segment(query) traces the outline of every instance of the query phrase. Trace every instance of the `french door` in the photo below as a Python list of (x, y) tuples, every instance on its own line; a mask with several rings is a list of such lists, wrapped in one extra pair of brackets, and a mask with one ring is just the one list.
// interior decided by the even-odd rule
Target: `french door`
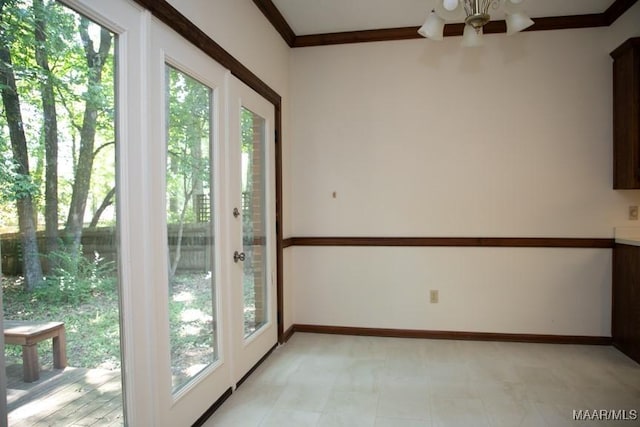
[(277, 342), (275, 283), (274, 176), (273, 106), (231, 76), (228, 71), (159, 22), (152, 20), (151, 31), (150, 92), (152, 210), (160, 214), (150, 219), (150, 226), (157, 231), (151, 244), (154, 248), (155, 318), (158, 419), (163, 425), (191, 425), (221, 396), (235, 385)]
[[(180, 426), (193, 424), (221, 395), (233, 388), (277, 342), (275, 233), (274, 106), (234, 78), (228, 71), (128, 0), (61, 0), (114, 34), (115, 65), (113, 98), (119, 100), (115, 115), (116, 138), (118, 227), (117, 240), (123, 353), (122, 390), (127, 426)], [(6, 376), (0, 377), (0, 427), (7, 425)], [(0, 288), (0, 329), (2, 325), (2, 293)], [(0, 369), (3, 373), (4, 353), (0, 355)], [(91, 38), (101, 33), (88, 28)]]
[(238, 252), (231, 270), (232, 322), (233, 361), (232, 376), (237, 384), (242, 378), (277, 342), (276, 296), (275, 201), (275, 175), (274, 106), (233, 76), (230, 87), (230, 134), (229, 157), (231, 164), (229, 180), (229, 198), (234, 218), (230, 227), (234, 255)]
[(156, 353), (158, 420), (164, 425), (191, 425), (220, 396), (230, 387), (230, 349), (224, 334), (228, 295), (223, 269), (224, 257), (223, 207), (224, 139), (223, 112), (227, 71), (153, 18), (151, 28), (150, 92), (151, 100), (151, 125), (153, 186), (152, 190), (154, 211), (158, 212), (151, 225), (157, 232), (153, 244), (156, 262), (153, 273), (155, 277)]

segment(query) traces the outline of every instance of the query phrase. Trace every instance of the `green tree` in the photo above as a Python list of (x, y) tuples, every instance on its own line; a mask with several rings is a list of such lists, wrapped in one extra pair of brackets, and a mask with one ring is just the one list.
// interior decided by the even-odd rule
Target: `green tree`
[(48, 13), (42, 0), (33, 0), (33, 4), (35, 39), (35, 57), (41, 73), (40, 79), (40, 88), (42, 103), (46, 170), (45, 183), (45, 221), (46, 251), (50, 254), (58, 251), (58, 130), (56, 104), (54, 92), (54, 79), (49, 64), (49, 51), (47, 39), (47, 25)]
[(5, 8), (10, 3), (6, 0), (0, 0), (0, 24), (1, 28), (0, 41), (0, 82), (5, 115), (9, 131), (15, 169), (15, 175), (13, 195), (16, 201), (22, 250), (25, 286), (29, 290), (33, 290), (39, 285), (43, 278), (36, 235), (34, 199), (34, 189), (31, 181), (27, 141), (24, 130), (20, 101), (13, 65), (10, 47), (11, 37), (8, 30), (10, 26), (6, 19), (7, 15)]
[(105, 107), (105, 98), (102, 84), (103, 72), (111, 51), (112, 35), (108, 30), (101, 28), (99, 46), (96, 51), (88, 30), (89, 20), (83, 17), (80, 19), (79, 32), (83, 44), (88, 72), (87, 89), (84, 95), (84, 111), (82, 125), (80, 133), (80, 146), (67, 222), (65, 231), (74, 252), (79, 254), (86, 207), (90, 186), (93, 168), (96, 133), (98, 125), (98, 115), (100, 110)]
[(167, 174), (168, 222), (177, 224), (176, 248), (173, 257), (170, 261), (170, 278), (174, 277), (180, 261), (184, 226), (187, 221), (195, 222), (196, 214), (193, 205), (193, 194), (203, 194), (208, 191), (209, 175), (209, 156), (210, 88), (171, 67), (167, 67), (168, 115), (168, 157)]
[[(3, 101), (0, 122), (0, 223), (16, 226), (20, 231), (25, 285), (30, 290), (42, 279), (36, 232), (39, 220), (44, 218), (47, 257), (55, 270), (58, 249), (68, 251), (78, 262), (85, 218), (90, 217), (92, 227), (96, 227), (106, 209), (115, 202), (114, 109), (114, 68), (113, 37), (111, 33), (53, 0), (0, 0), (0, 85)], [(65, 234), (70, 245), (58, 248), (59, 215), (66, 215)], [(8, 202), (16, 205), (11, 209)]]

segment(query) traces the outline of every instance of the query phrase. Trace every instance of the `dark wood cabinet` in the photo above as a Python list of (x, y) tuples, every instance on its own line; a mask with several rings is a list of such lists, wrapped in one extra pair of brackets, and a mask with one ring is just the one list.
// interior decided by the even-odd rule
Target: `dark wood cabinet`
[(613, 60), (613, 174), (613, 189), (640, 189), (640, 37), (629, 39), (611, 53)]
[(613, 296), (612, 328), (613, 342), (614, 346), (640, 364), (640, 247), (615, 243), (613, 255)]

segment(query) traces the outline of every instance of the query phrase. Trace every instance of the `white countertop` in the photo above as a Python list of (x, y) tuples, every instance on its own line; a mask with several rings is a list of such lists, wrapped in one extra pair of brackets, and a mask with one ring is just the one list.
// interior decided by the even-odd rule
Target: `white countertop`
[(640, 246), (640, 227), (616, 227), (614, 235), (615, 237), (615, 242), (617, 243), (636, 246)]

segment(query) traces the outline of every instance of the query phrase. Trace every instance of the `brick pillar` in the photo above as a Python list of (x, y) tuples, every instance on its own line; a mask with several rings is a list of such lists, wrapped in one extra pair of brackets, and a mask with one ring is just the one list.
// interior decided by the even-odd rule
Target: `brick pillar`
[(258, 116), (254, 114), (253, 127), (253, 144), (251, 156), (252, 178), (252, 192), (251, 197), (253, 232), (254, 240), (253, 245), (252, 262), (254, 281), (255, 309), (255, 321), (256, 327), (266, 322), (265, 300), (266, 296), (266, 292), (265, 273), (266, 269), (265, 260), (265, 250), (266, 244), (264, 220), (265, 210), (265, 198), (264, 155), (265, 151), (264, 144), (264, 120)]

